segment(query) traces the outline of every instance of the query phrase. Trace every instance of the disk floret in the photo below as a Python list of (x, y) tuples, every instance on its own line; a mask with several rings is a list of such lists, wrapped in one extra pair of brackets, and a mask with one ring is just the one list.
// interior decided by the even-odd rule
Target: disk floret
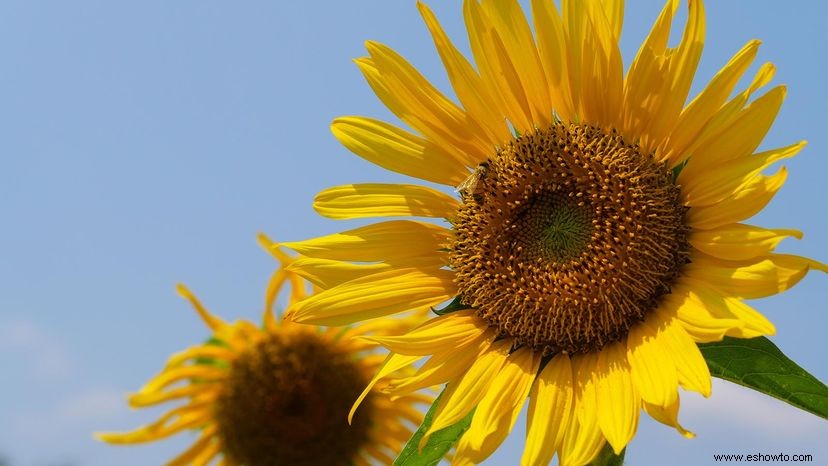
[(588, 352), (623, 338), (631, 327), (656, 306), (688, 259), (687, 229), (684, 219), (686, 209), (681, 202), (671, 169), (617, 134), (586, 125), (557, 123), (513, 139), (484, 164), (485, 170), (477, 172), (474, 193), (463, 192), (463, 203), (455, 220), (455, 240), (449, 258), (465, 303), (477, 309), (478, 315), (507, 336), (546, 354)]
[(233, 361), (227, 390), (217, 399), (216, 416), (219, 429), (228, 456), (238, 463), (252, 466), (291, 465), (348, 464), (369, 438), (369, 421), (371, 417), (371, 399), (365, 401), (349, 427), (347, 420), (349, 410), (368, 380), (348, 353), (341, 351), (312, 331), (268, 335)]

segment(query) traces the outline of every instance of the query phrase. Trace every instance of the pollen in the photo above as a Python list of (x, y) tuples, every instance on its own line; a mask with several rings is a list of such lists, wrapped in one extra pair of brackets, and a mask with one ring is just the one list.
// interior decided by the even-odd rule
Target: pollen
[(229, 387), (218, 399), (216, 405), (216, 419), (227, 455), (237, 463), (252, 466), (282, 466), (348, 465), (369, 439), (369, 422), (372, 410), (370, 396), (357, 413), (350, 426), (347, 421), (349, 410), (367, 382), (366, 377), (350, 356), (311, 331), (269, 335), (248, 349), (232, 362)]
[(463, 193), (463, 202), (454, 221), (456, 236), (450, 251), (450, 262), (464, 303), (476, 309), (477, 314), (500, 333), (545, 354), (591, 352), (625, 337), (631, 326), (645, 318), (670, 291), (672, 283), (689, 257), (685, 211), (671, 170), (651, 154), (644, 154), (616, 133), (586, 125), (554, 123), (549, 127), (519, 136), (485, 162), (486, 170), (477, 177), (474, 195)]

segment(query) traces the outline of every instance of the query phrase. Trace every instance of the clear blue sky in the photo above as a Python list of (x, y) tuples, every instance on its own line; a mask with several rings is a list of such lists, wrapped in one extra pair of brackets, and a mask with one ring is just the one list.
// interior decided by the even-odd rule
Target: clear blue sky
[[(0, 3), (0, 344), (0, 452), (15, 466), (143, 466), (160, 464), (190, 440), (186, 437), (142, 447), (118, 448), (94, 443), (90, 431), (138, 426), (159, 412), (130, 412), (123, 402), (123, 393), (138, 388), (171, 353), (205, 338), (206, 332), (185, 303), (172, 292), (175, 282), (185, 281), (213, 310), (228, 318), (258, 318), (264, 286), (273, 263), (255, 244), (255, 233), (263, 230), (277, 239), (298, 239), (354, 226), (317, 218), (309, 206), (316, 191), (337, 183), (403, 180), (349, 154), (328, 132), (329, 121), (340, 114), (363, 114), (390, 119), (350, 60), (363, 54), (364, 39), (382, 40), (403, 53), (443, 90), (447, 81), (413, 1), (296, 2), (154, 1), (7, 1)], [(801, 155), (788, 162), (789, 181), (771, 205), (754, 220), (764, 226), (801, 228), (807, 234), (801, 242), (783, 243), (782, 250), (828, 260), (824, 177), (828, 171), (826, 118), (826, 7), (824, 2), (800, 2), (786, 9), (778, 1), (708, 1), (708, 39), (697, 84), (705, 82), (747, 39), (762, 38), (759, 60), (778, 64), (777, 81), (789, 84), (788, 99), (763, 147), (784, 145), (805, 138), (811, 143)], [(685, 396), (681, 420), (699, 436), (690, 442), (668, 429), (644, 421), (628, 455), (630, 465), (711, 465), (713, 453), (806, 453), (828, 463), (828, 423), (776, 401), (720, 382), (709, 400)], [(825, 337), (826, 276), (811, 275), (790, 293), (754, 304), (777, 324), (776, 344), (822, 380), (828, 378)], [(622, 46), (628, 63), (663, 3), (659, 0), (629, 2)], [(465, 47), (459, 1), (430, 2), (453, 37)], [(487, 465), (513, 465), (523, 443), (521, 426)]]

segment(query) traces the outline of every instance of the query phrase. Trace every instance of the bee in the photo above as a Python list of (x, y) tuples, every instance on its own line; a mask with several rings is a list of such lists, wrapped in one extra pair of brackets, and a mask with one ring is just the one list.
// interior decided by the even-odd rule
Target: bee
[(460, 197), (465, 197), (469, 196), (478, 197), (482, 195), (478, 188), (479, 188), (479, 183), (485, 176), (488, 170), (489, 164), (488, 162), (483, 162), (462, 182), (454, 190), (462, 196)]

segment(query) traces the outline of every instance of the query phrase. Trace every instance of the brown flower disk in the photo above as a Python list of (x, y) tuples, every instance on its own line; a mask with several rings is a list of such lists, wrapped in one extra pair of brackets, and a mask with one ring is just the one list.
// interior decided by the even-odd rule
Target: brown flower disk
[(308, 332), (269, 335), (232, 362), (229, 388), (216, 402), (216, 417), (226, 454), (237, 463), (252, 466), (283, 466), (349, 465), (369, 437), (369, 425), (372, 413), (370, 396), (360, 408), (349, 427), (347, 420), (348, 411), (368, 381), (348, 354), (337, 349), (314, 333)]
[(670, 285), (688, 259), (687, 228), (684, 221), (686, 209), (681, 203), (672, 171), (616, 134), (586, 125), (554, 123), (550, 127), (517, 137), (479, 168), (473, 188), (462, 191), (463, 203), (454, 222), (456, 237), (449, 256), (464, 303), (476, 308), (478, 315), (505, 335), (548, 355), (559, 352), (585, 353), (624, 338), (632, 326), (657, 306), (660, 297), (670, 292)]

